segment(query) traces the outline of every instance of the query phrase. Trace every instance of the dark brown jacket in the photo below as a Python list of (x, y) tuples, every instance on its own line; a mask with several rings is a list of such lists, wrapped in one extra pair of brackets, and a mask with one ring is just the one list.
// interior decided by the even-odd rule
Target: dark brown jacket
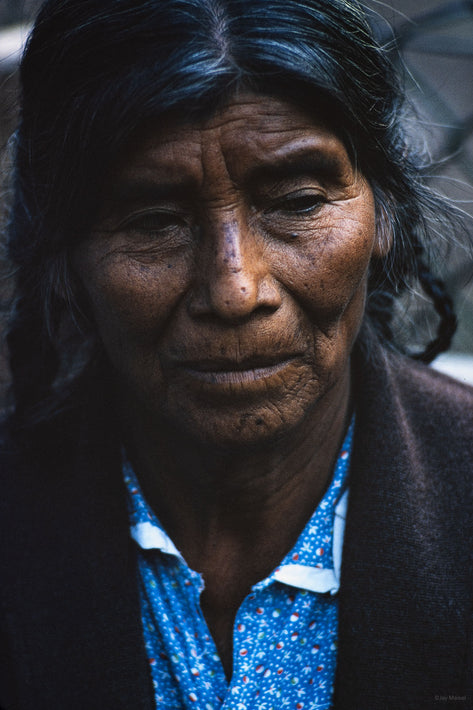
[[(355, 369), (357, 416), (340, 594), (339, 651), (335, 693), (335, 710), (419, 710), (446, 707), (473, 709), (473, 391), (406, 359), (386, 355), (375, 347), (370, 358), (359, 356)], [(110, 413), (96, 406), (101, 422), (86, 413), (63, 416), (28, 453), (17, 454), (9, 444), (4, 447), (1, 478), (0, 572), (1, 588), (0, 709), (7, 710), (152, 710), (153, 696), (142, 637), (136, 577), (136, 553), (129, 534), (118, 447), (104, 422)]]

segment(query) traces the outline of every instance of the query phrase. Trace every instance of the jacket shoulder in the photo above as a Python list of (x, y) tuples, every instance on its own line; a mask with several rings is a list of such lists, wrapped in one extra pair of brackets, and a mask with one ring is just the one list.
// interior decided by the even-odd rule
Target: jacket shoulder
[[(422, 423), (447, 427), (453, 433), (454, 425), (473, 439), (473, 388), (425, 364), (384, 348), (377, 343), (371, 343), (368, 348), (363, 349), (355, 356), (355, 395), (358, 401), (368, 401), (377, 403), (382, 407), (382, 399), (388, 407), (402, 408), (405, 416)], [(382, 420), (376, 422), (376, 426), (382, 425)]]
[(407, 358), (395, 355), (387, 357), (393, 380), (398, 388), (398, 395), (406, 410), (411, 411), (414, 417), (419, 417), (419, 425), (423, 422), (430, 427), (443, 427), (443, 431), (438, 432), (444, 435), (450, 434), (459, 435), (463, 432), (468, 439), (473, 442), (473, 387), (460, 382), (453, 378), (428, 366), (411, 360)]

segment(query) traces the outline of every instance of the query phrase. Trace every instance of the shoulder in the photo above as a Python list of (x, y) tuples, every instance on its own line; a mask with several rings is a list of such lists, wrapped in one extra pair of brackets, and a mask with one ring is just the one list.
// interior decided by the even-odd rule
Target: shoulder
[(47, 415), (37, 421), (33, 419), (19, 425), (7, 416), (0, 419), (0, 472), (12, 467), (20, 469), (39, 469), (46, 473), (52, 473), (58, 469), (65, 470), (91, 450), (97, 451), (108, 447), (116, 435), (117, 423), (113, 406), (108, 392), (97, 375), (87, 373), (81, 377), (62, 404)]
[(0, 535), (1, 563), (10, 558), (13, 551), (16, 555), (25, 547), (30, 547), (34, 542), (29, 536), (29, 529), (37, 535), (39, 531), (39, 509), (47, 511), (50, 516), (55, 494), (64, 486), (64, 477), (66, 472), (71, 471), (71, 461), (74, 457), (71, 446), (71, 437), (67, 435), (62, 426), (43, 426), (36, 431), (20, 432), (7, 420), (0, 423), (0, 485), (3, 493), (0, 499)]
[[(359, 364), (356, 405), (356, 426), (351, 470), (350, 497), (352, 511), (357, 510), (356, 525), (360, 530), (369, 525), (369, 510), (372, 515), (371, 525), (379, 531), (382, 521), (391, 542), (385, 542), (383, 550), (393, 543), (402, 548), (398, 533), (413, 536), (425, 546), (427, 556), (422, 563), (442, 557), (445, 565), (468, 556), (465, 568), (470, 565), (471, 549), (466, 550), (461, 541), (473, 535), (473, 390), (445, 375), (406, 358), (378, 348), (370, 357), (364, 356)], [(438, 546), (443, 545), (447, 561)]]
[(402, 407), (405, 417), (409, 419), (415, 431), (422, 433), (430, 440), (440, 446), (447, 446), (451, 441), (463, 442), (466, 451), (473, 457), (473, 388), (427, 366), (398, 355), (387, 355), (387, 366), (393, 391), (397, 400)]
[(107, 487), (111, 469), (115, 471), (120, 450), (116, 437), (116, 430), (110, 421), (96, 405), (95, 400), (91, 399), (85, 407), (83, 402), (31, 430), (20, 432), (13, 430), (8, 421), (0, 422), (0, 484), (2, 491), (0, 498), (0, 524), (5, 533), (2, 543), (13, 536), (13, 543), (16, 549), (22, 529), (27, 537), (35, 527), (47, 526), (58, 513), (74, 507), (74, 501), (84, 500), (84, 495), (102, 495), (101, 489)]
[[(411, 424), (414, 431), (424, 430), (431, 435), (436, 431), (441, 439), (445, 437), (462, 437), (473, 445), (473, 388), (454, 379), (424, 364), (374, 344), (369, 349), (357, 354), (354, 376), (358, 402), (378, 405), (378, 410), (386, 413), (393, 412), (403, 421)], [(383, 419), (375, 423), (381, 427)]]
[(450, 376), (422, 363), (400, 355), (390, 353), (386, 356), (390, 367), (400, 386), (407, 393), (411, 393), (414, 402), (418, 398), (423, 402), (441, 402), (443, 406), (461, 408), (465, 405), (471, 407), (473, 403), (473, 387), (459, 381)]
[(376, 346), (359, 357), (354, 372), (354, 383), (357, 424), (355, 432), (355, 460), (359, 462), (358, 470), (383, 471), (384, 483), (391, 479), (393, 488), (411, 482), (412, 494), (421, 498), (429, 492), (433, 500), (443, 497), (450, 501), (462, 499), (473, 507), (473, 389), (429, 367)]

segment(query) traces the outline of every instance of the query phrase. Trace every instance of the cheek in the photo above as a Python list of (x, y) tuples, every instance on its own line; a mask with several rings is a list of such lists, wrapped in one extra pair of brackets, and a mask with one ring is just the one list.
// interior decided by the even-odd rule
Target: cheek
[(292, 277), (288, 285), (298, 296), (305, 306), (320, 319), (327, 321), (333, 321), (339, 318), (358, 294), (363, 303), (368, 270), (374, 241), (374, 217), (361, 222), (349, 218), (340, 220), (323, 230), (323, 237), (318, 233), (308, 235), (300, 249), (294, 247), (290, 255)]
[(169, 260), (162, 264), (145, 264), (128, 259), (105, 259), (98, 263), (90, 260), (82, 271), (85, 275), (82, 281), (93, 318), (100, 337), (111, 358), (115, 359), (113, 349), (118, 347), (124, 352), (134, 345), (157, 340), (169, 317), (185, 290), (186, 272), (185, 266), (177, 261)]

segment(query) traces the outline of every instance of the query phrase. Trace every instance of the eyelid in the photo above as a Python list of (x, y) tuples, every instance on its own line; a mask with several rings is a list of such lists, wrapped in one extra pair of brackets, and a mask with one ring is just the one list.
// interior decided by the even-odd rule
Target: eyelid
[(309, 203), (313, 202), (312, 206), (308, 204), (306, 208), (302, 208), (299, 210), (294, 210), (294, 212), (307, 212), (328, 201), (327, 195), (318, 189), (310, 188), (300, 188), (272, 198), (269, 210), (276, 209), (280, 209), (284, 210), (291, 202), (302, 201), (306, 198)]
[(325, 193), (318, 188), (306, 187), (302, 187), (294, 190), (286, 191), (278, 196), (275, 197), (275, 199), (295, 199), (298, 197), (312, 196), (315, 198), (319, 197), (324, 199)]
[(119, 231), (133, 226), (133, 224), (141, 219), (148, 217), (164, 217), (168, 216), (177, 220), (184, 221), (184, 216), (181, 210), (168, 206), (162, 206), (160, 207), (156, 207), (140, 210), (131, 214), (126, 217), (117, 225), (116, 230)]

